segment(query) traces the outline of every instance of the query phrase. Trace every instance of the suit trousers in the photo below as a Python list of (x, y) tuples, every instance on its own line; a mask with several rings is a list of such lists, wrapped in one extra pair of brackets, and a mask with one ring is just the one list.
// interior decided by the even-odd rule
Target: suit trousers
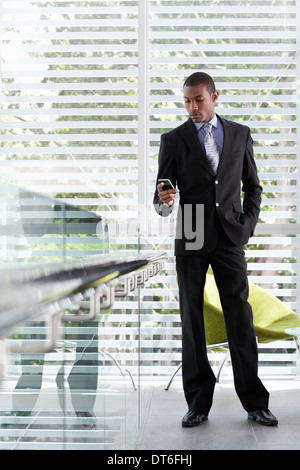
[(211, 407), (216, 379), (207, 357), (203, 312), (203, 304), (204, 288), (207, 269), (211, 265), (218, 290), (223, 311), (231, 357), (235, 389), (243, 407), (247, 412), (264, 409), (268, 409), (269, 394), (258, 377), (258, 352), (253, 320), (252, 309), (248, 301), (248, 290), (247, 267), (243, 248), (233, 245), (220, 225), (217, 245), (212, 252), (176, 257), (176, 265), (179, 289), (180, 309), (182, 328), (182, 363), (183, 385), (185, 396), (189, 410), (201, 412), (207, 415)]

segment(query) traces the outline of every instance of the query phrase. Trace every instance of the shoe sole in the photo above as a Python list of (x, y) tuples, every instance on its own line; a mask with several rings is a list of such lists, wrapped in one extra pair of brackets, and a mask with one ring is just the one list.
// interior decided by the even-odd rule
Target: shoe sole
[(193, 423), (182, 422), (182, 427), (195, 427), (199, 425), (203, 422), (209, 419), (208, 418), (207, 416), (205, 417), (201, 420), (197, 422), (192, 424)]

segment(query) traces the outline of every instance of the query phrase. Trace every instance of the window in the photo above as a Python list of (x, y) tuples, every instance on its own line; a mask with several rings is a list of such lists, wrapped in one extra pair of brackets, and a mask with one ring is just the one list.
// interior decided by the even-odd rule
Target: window
[[(250, 279), (276, 295), (299, 313), (299, 280), (298, 258), (299, 242), (298, 215), (299, 197), (297, 145), (299, 141), (298, 103), (299, 97), (299, 2), (291, 0), (214, 0), (137, 0), (65, 1), (3, 0), (1, 6), (2, 59), (1, 72), (1, 178), (5, 180), (95, 211), (106, 219), (110, 227), (111, 249), (143, 249), (155, 248), (169, 251), (169, 258), (165, 275), (159, 277), (155, 291), (148, 288), (145, 314), (156, 312), (166, 328), (153, 343), (153, 348), (161, 349), (160, 339), (170, 339), (167, 346), (171, 355), (162, 360), (158, 373), (180, 359), (179, 349), (178, 304), (172, 237), (167, 236), (171, 220), (154, 233), (152, 228), (158, 220), (151, 207), (156, 171), (160, 135), (186, 119), (182, 96), (182, 81), (195, 70), (203, 70), (214, 76), (220, 95), (217, 111), (222, 116), (250, 125), (254, 141), (255, 155), (264, 192), (261, 216), (255, 235), (246, 249)], [(141, 215), (145, 226), (138, 227)], [(151, 336), (158, 330), (154, 324)], [(177, 318), (169, 315), (170, 309)]]

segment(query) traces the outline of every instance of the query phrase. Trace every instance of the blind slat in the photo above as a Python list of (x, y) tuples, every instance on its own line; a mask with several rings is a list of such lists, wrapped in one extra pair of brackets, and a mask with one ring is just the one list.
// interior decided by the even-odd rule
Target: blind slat
[[(298, 116), (299, 74), (298, 46), (299, 40), (299, 2), (246, 0), (239, 2), (217, 0), (211, 9), (211, 2), (184, 0), (149, 0), (148, 30), (141, 30), (139, 22), (140, 2), (136, 0), (80, 1), (3, 0), (1, 14), (1, 49), (3, 57), (1, 68), (1, 178), (79, 206), (91, 207), (108, 220), (111, 246), (129, 245), (128, 250), (136, 251), (138, 240), (136, 231), (120, 234), (113, 232), (117, 221), (124, 223), (137, 220), (139, 187), (147, 188), (151, 206), (155, 182), (160, 135), (185, 121), (187, 117), (182, 98), (182, 81), (191, 73), (200, 69), (212, 75), (220, 92), (217, 111), (222, 116), (249, 126), (254, 140), (255, 158), (263, 188), (261, 220), (246, 250), (250, 279), (267, 288), (299, 313), (299, 264), (298, 257), (299, 189), (298, 174), (299, 120)], [(181, 331), (172, 326), (174, 318), (164, 313), (166, 309), (178, 309), (177, 287), (173, 249), (173, 238), (158, 230), (150, 235), (139, 232), (140, 246), (163, 246), (170, 256), (164, 270), (156, 280), (159, 285), (143, 292), (150, 298), (141, 305), (145, 321), (170, 321), (170, 328), (141, 325), (142, 347), (170, 347), (170, 357), (180, 361), (176, 348), (180, 348), (180, 340), (167, 340), (161, 335)], [(132, 298), (116, 302), (114, 312), (136, 308)], [(170, 221), (160, 221), (152, 207), (149, 211), (150, 224), (174, 224), (175, 216)], [(139, 44), (145, 37), (149, 39), (146, 62), (141, 60)], [(139, 166), (148, 157), (149, 169), (143, 180), (138, 179)], [(80, 237), (73, 237), (72, 255), (81, 257)], [(122, 343), (106, 337), (116, 331), (108, 326), (104, 336), (106, 343), (117, 347)], [(155, 369), (148, 354), (149, 365), (141, 366), (142, 372), (166, 370), (164, 364)], [(139, 135), (145, 135), (149, 155), (141, 155)], [(141, 123), (140, 109), (146, 109), (145, 122), (149, 123), (149, 132), (145, 133)], [(146, 107), (139, 92), (149, 88)], [(51, 253), (46, 241), (44, 246), (39, 248), (39, 254)], [(124, 334), (137, 334), (137, 328), (124, 329)], [(26, 259), (26, 244), (22, 244), (22, 256)], [(276, 222), (282, 231), (273, 235)], [(158, 307), (163, 315), (151, 315)], [(145, 70), (141, 64), (149, 62), (149, 67)], [(54, 236), (46, 240), (55, 244)], [(122, 315), (114, 319), (127, 320)], [(57, 246), (52, 253), (59, 254)], [(142, 339), (149, 333), (149, 340)]]

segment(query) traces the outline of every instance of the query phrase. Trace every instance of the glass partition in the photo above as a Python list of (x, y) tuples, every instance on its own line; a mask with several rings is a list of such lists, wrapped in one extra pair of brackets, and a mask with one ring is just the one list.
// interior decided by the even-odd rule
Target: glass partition
[[(132, 449), (141, 418), (143, 397), (140, 381), (140, 301), (144, 280), (130, 274), (118, 278), (118, 284), (114, 280), (107, 282), (105, 294), (101, 299), (100, 315), (89, 319), (94, 292), (101, 288), (101, 284), (65, 299), (59, 306), (59, 334), (50, 349), (44, 351), (42, 345), (48, 341), (49, 317), (47, 309), (41, 314), (32, 313), (30, 320), (23, 322), (7, 332), (1, 334), (0, 344), (6, 346), (5, 354), (0, 355), (4, 369), (1, 379), (0, 432), (0, 449)], [(63, 281), (58, 267), (62, 265), (65, 275), (71, 277), (68, 266), (83, 266), (82, 261), (98, 259), (110, 260), (109, 241), (104, 221), (97, 215), (22, 189), (6, 185), (1, 188), (1, 257), (0, 272), (11, 301), (7, 304), (2, 302), (0, 306), (0, 317), (29, 306), (29, 301), (16, 286), (23, 279), (34, 281), (34, 277), (50, 273), (52, 281), (59, 284)], [(130, 289), (120, 292), (123, 283), (130, 282)], [(41, 298), (46, 285), (37, 283)], [(109, 297), (110, 289), (114, 292), (113, 309)], [(11, 292), (19, 293), (19, 299), (12, 297)]]
[(12, 266), (26, 263), (26, 266), (39, 263), (61, 262), (73, 259), (77, 259), (95, 254), (108, 252), (109, 246), (105, 224), (102, 218), (96, 214), (42, 195), (25, 189), (2, 183), (0, 190), (1, 236), (1, 254), (0, 258), (1, 266), (6, 263)]
[[(60, 339), (52, 350), (46, 353), (11, 353), (7, 355), (5, 366), (6, 370), (1, 385), (1, 430), (0, 449), (16, 450), (29, 449), (70, 450), (131, 449), (135, 441), (140, 419), (140, 405), (139, 356), (139, 330), (132, 318), (126, 323), (127, 335), (124, 326), (119, 332), (116, 323), (122, 324), (118, 315), (110, 313), (109, 309), (98, 318), (85, 322), (67, 322), (61, 327)], [(45, 339), (47, 325), (42, 317), (33, 322), (29, 322), (10, 335), (10, 339), (25, 346), (33, 342), (39, 342)], [(122, 354), (127, 350), (131, 351), (131, 364), (130, 371), (123, 365)], [(101, 333), (101, 327), (105, 327), (105, 337)]]

